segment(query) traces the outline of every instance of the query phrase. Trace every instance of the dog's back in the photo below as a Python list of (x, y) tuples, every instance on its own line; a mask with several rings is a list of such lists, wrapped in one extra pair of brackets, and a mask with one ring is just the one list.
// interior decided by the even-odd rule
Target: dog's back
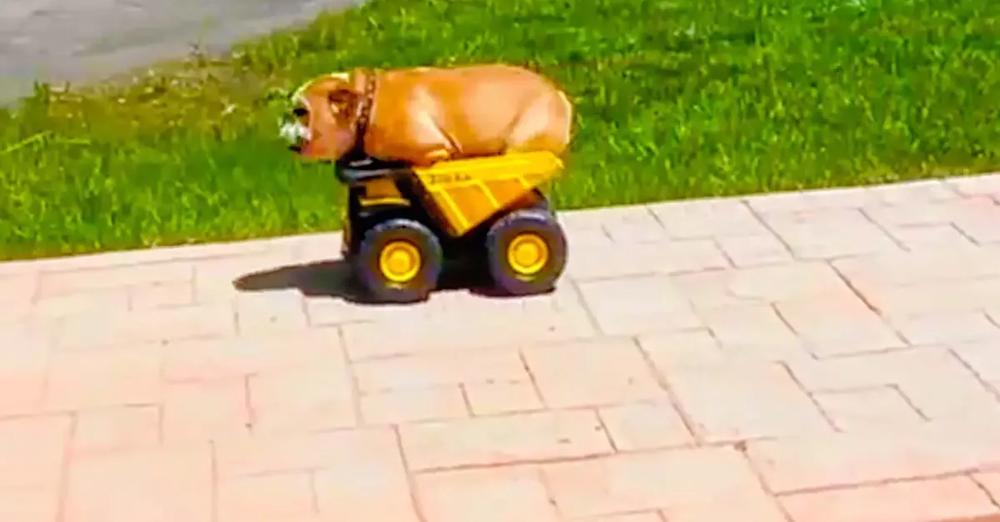
[(572, 107), (564, 93), (550, 80), (528, 69), (502, 64), (490, 64), (448, 68), (416, 68), (387, 71), (380, 74), (373, 111), (370, 136), (366, 136), (366, 147), (373, 156), (391, 156), (419, 163), (464, 157), (494, 155), (517, 151), (548, 150), (560, 155), (569, 144)]

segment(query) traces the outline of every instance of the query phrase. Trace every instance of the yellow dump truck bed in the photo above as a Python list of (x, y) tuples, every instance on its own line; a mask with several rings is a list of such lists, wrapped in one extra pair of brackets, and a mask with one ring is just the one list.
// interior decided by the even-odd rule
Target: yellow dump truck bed
[(560, 158), (549, 152), (527, 152), (484, 158), (465, 159), (441, 162), (430, 167), (414, 168), (414, 173), (448, 226), (448, 232), (454, 236), (460, 236), (491, 217), (497, 212), (522, 198), (539, 186), (559, 174), (564, 166)]

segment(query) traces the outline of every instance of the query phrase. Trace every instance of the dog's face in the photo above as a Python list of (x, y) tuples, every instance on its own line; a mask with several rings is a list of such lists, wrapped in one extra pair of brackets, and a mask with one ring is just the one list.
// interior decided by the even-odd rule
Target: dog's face
[(357, 108), (362, 94), (351, 84), (349, 76), (345, 73), (338, 73), (317, 78), (306, 83), (293, 96), (292, 118), (282, 125), (280, 133), (289, 143), (291, 149), (307, 159), (337, 161), (353, 148), (356, 143)]

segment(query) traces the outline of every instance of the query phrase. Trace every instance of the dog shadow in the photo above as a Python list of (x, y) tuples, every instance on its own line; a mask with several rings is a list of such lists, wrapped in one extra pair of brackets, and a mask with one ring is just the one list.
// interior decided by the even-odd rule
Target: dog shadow
[[(342, 299), (351, 303), (374, 306), (382, 304), (371, 299), (353, 276), (349, 263), (340, 259), (295, 265), (289, 265), (267, 270), (247, 273), (234, 280), (233, 285), (239, 292), (252, 292), (296, 289), (308, 297), (329, 297)], [(436, 292), (465, 290), (484, 297), (501, 298), (505, 297), (491, 286), (480, 270), (466, 266), (446, 266), (442, 273)]]

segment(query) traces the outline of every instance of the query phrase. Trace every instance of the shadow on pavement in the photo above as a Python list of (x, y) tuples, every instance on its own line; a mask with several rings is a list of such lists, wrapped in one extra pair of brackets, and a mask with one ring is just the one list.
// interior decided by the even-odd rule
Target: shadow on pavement
[[(236, 289), (243, 292), (296, 289), (308, 297), (329, 297), (340, 298), (353, 303), (374, 305), (379, 303), (371, 301), (351, 274), (351, 268), (347, 261), (337, 260), (285, 266), (246, 274), (234, 280), (233, 284)], [(503, 297), (493, 289), (483, 271), (459, 265), (445, 267), (437, 291), (460, 290), (467, 290), (475, 294), (487, 297)]]
[(337, 297), (352, 301), (362, 299), (361, 292), (351, 277), (349, 264), (340, 260), (284, 266), (272, 269), (245, 274), (234, 280), (233, 284), (236, 289), (243, 292), (295, 289), (310, 297)]

